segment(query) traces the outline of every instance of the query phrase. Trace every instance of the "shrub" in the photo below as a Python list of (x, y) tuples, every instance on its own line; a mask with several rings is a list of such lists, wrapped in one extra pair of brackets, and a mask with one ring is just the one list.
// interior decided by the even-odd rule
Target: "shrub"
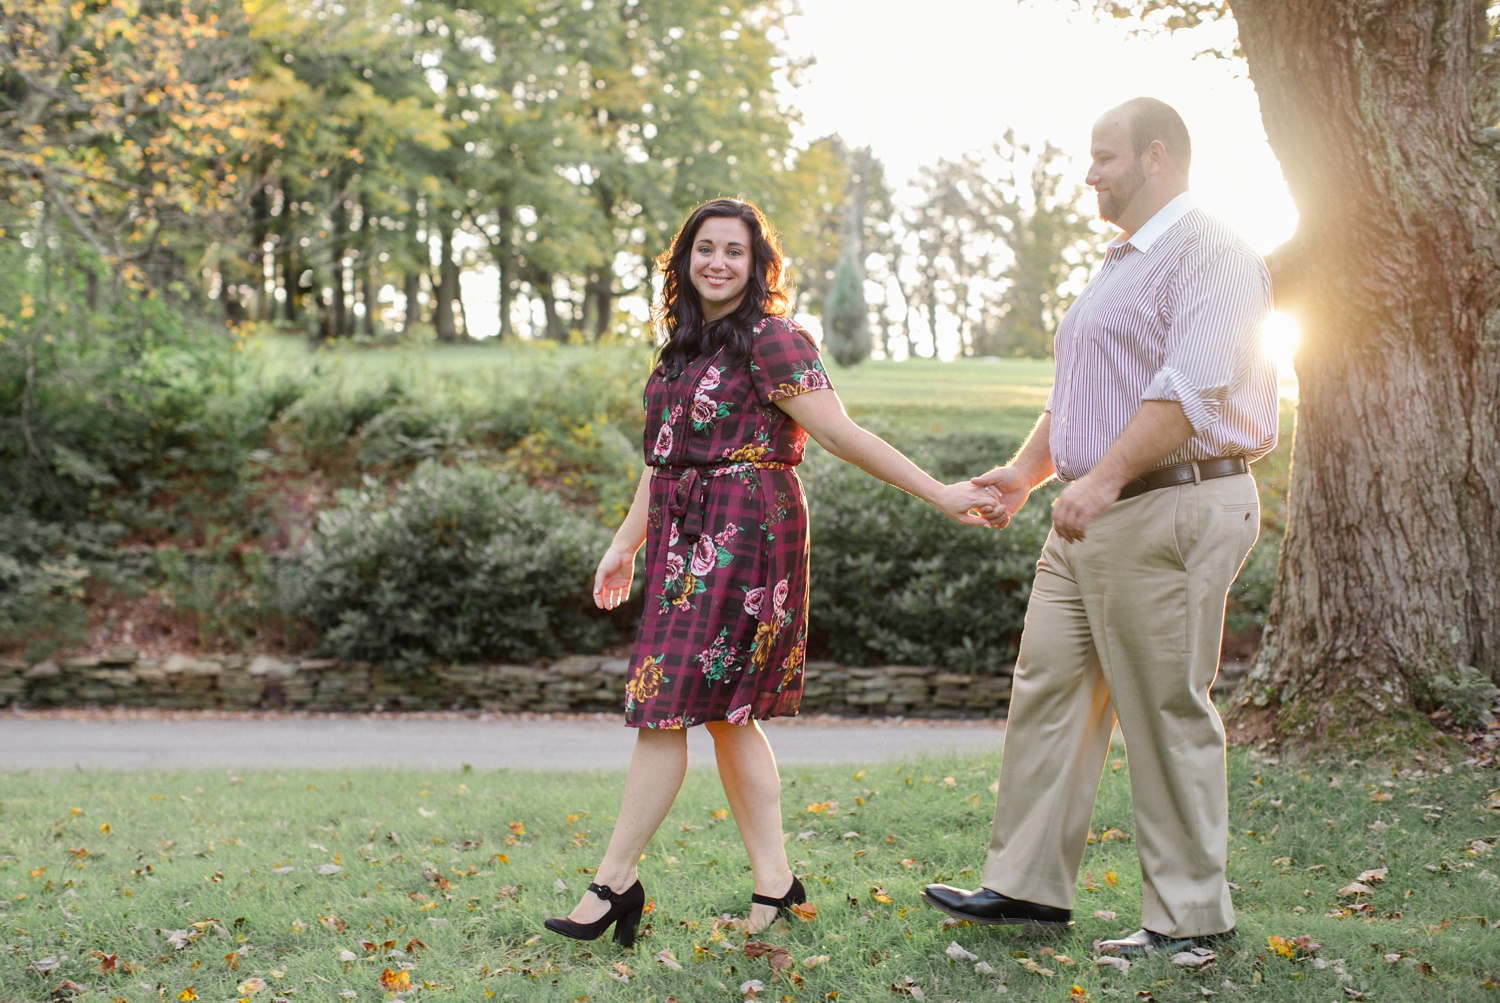
[[(853, 665), (880, 663), (936, 665), (959, 671), (986, 672), (1014, 660), (1037, 560), (1050, 527), (1050, 506), (1059, 489), (1052, 484), (1037, 491), (1005, 531), (989, 532), (953, 523), (913, 497), (881, 483), (812, 446), (803, 469), (812, 517), (812, 652)], [(1018, 443), (1002, 435), (968, 433), (928, 436), (893, 432), (887, 436), (938, 479), (948, 481), (974, 475), (1010, 458)], [(1231, 633), (1263, 627), (1270, 600), (1280, 539), (1265, 531), (1231, 590), (1227, 625)]]
[[(1023, 621), (1034, 565), (1049, 526), (1047, 499), (1040, 492), (1002, 533), (955, 524), (921, 502), (815, 449), (803, 467), (812, 519), (812, 651), (855, 666), (880, 662), (939, 666), (984, 674), (1013, 660)], [(975, 474), (1009, 457), (1016, 443), (987, 435), (963, 434), (903, 443), (912, 458), (942, 480)]]
[(86, 592), (91, 581), (108, 574), (108, 565), (122, 528), (112, 524), (67, 524), (42, 522), (23, 515), (0, 513), (0, 648), (16, 649), (25, 660), (34, 662), (86, 640)]
[(339, 506), (321, 515), (306, 561), (308, 589), (304, 609), (309, 625), (322, 634), (320, 651), (346, 659), (379, 661), (399, 669), (464, 661), (529, 660), (572, 652), (594, 652), (619, 639), (614, 626), (591, 606), (590, 593), (595, 562), (610, 538), (608, 532), (560, 506), (555, 498), (481, 466), (465, 465), (449, 468), (426, 462), (390, 495), (376, 486), (341, 493)]

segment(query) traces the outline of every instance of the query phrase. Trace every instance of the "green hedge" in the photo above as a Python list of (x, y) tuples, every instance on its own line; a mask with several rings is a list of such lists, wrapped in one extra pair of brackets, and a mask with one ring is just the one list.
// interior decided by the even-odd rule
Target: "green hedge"
[(321, 514), (311, 549), (305, 559), (307, 590), (304, 608), (309, 625), (321, 635), (319, 651), (336, 657), (385, 663), (400, 668), (473, 661), (526, 661), (573, 652), (596, 652), (620, 638), (612, 621), (594, 609), (590, 596), (594, 568), (611, 535), (608, 531), (559, 505), (555, 498), (482, 466), (467, 464), (449, 468), (426, 462), (392, 493), (378, 486), (341, 493), (339, 506)]
[[(1047, 532), (1048, 498), (1038, 494), (1006, 529), (998, 532), (956, 524), (921, 502), (818, 450), (812, 450), (802, 471), (809, 498), (812, 526), (811, 651), (850, 665), (889, 664), (938, 665), (965, 672), (988, 673), (1014, 660), (1036, 558)], [(913, 459), (944, 481), (977, 474), (1009, 458), (1018, 444), (1003, 437), (962, 433), (900, 442)]]

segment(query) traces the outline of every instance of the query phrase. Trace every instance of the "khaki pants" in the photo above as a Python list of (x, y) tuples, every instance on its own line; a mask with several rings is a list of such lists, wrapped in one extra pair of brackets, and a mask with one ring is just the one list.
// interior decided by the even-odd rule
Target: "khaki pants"
[(1152, 491), (1114, 504), (1087, 526), (1086, 540), (1070, 544), (1051, 533), (1039, 560), (1018, 659), (1000, 774), (998, 803), (983, 885), (1012, 898), (1071, 909), (1094, 802), (1116, 716), (1126, 743), (1139, 859), (1144, 879), (1142, 926), (1170, 937), (1214, 934), (1234, 928), (1234, 915), (1225, 875), (1228, 829), (1224, 731), (1208, 695), (1218, 667), (1227, 592), (1259, 531), (1259, 503), (1252, 476), (1240, 475)]

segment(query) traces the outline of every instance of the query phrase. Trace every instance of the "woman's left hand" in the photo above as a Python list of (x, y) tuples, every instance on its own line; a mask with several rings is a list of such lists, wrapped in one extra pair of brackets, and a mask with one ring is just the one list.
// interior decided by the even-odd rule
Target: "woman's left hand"
[(943, 486), (933, 505), (956, 521), (967, 525), (986, 526), (999, 522), (1007, 521), (1004, 507), (1000, 501), (999, 493), (992, 488), (974, 486), (969, 480)]

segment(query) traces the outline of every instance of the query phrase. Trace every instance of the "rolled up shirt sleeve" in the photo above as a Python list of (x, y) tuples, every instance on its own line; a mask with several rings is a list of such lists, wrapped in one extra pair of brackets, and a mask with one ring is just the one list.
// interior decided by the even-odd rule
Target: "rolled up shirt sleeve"
[(1270, 278), (1260, 257), (1241, 241), (1234, 239), (1195, 247), (1165, 292), (1166, 350), (1162, 363), (1141, 395), (1142, 400), (1177, 401), (1196, 436), (1201, 436), (1222, 419), (1232, 386), (1244, 378), (1244, 369), (1259, 350), (1260, 330), (1272, 307)]

